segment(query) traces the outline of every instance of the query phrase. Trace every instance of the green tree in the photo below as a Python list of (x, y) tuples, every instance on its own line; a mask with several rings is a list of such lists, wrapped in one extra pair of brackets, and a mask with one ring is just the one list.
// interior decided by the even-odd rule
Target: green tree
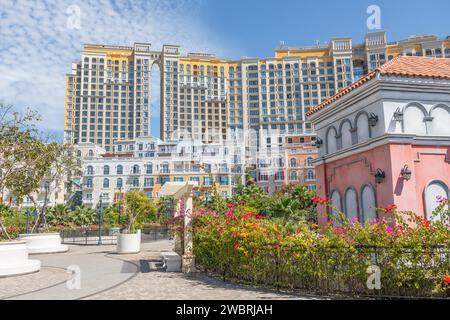
[(151, 214), (151, 212), (156, 212), (155, 207), (153, 203), (143, 192), (137, 191), (131, 191), (125, 194), (125, 211), (127, 218), (127, 222), (126, 229), (128, 233), (135, 233), (137, 229), (137, 226), (141, 224), (144, 220), (145, 216)]
[[(31, 191), (36, 189), (49, 167), (49, 162), (45, 153), (42, 153), (43, 142), (39, 139), (37, 130), (34, 123), (40, 120), (36, 112), (29, 110), (21, 113), (14, 110), (12, 106), (6, 106), (0, 103), (0, 192), (3, 198), (4, 192), (7, 190), (16, 197), (19, 204), (24, 196), (28, 195)], [(4, 233), (9, 238), (10, 238), (3, 224), (0, 218), (0, 233)]]

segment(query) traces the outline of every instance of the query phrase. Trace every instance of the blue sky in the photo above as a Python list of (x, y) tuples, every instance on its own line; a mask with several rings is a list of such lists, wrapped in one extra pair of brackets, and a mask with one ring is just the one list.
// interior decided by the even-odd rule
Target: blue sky
[[(134, 42), (151, 42), (155, 49), (160, 49), (163, 44), (180, 44), (183, 52), (211, 52), (227, 58), (237, 59), (243, 56), (267, 57), (273, 55), (274, 48), (282, 41), (291, 46), (304, 46), (313, 45), (318, 41), (322, 44), (335, 36), (352, 36), (355, 42), (361, 42), (366, 32), (367, 6), (374, 4), (381, 8), (381, 26), (388, 34), (389, 42), (409, 36), (432, 33), (444, 37), (450, 34), (450, 0), (413, 1), (397, 0), (393, 1), (361, 0), (320, 1), (280, 0), (149, 0), (145, 1), (121, 0), (66, 0), (54, 1), (0, 0), (0, 101), (22, 108), (28, 106), (39, 111), (44, 119), (40, 126), (47, 131), (62, 137), (64, 101), (64, 75), (70, 71), (72, 60), (78, 60), (84, 43), (104, 43), (130, 46)], [(151, 132), (159, 136), (159, 90), (155, 89), (152, 104)], [(69, 8), (75, 4), (80, 9), (80, 28), (72, 28), (67, 24), (73, 13)], [(153, 85), (159, 85), (156, 78)]]

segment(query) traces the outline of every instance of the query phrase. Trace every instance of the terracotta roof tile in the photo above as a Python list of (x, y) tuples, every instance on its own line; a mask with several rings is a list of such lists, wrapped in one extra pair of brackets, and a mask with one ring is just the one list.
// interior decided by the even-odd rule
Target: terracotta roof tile
[(398, 56), (378, 68), (374, 70), (355, 82), (343, 89), (333, 96), (325, 100), (305, 114), (308, 116), (320, 110), (350, 92), (359, 87), (379, 74), (383, 76), (399, 76), (425, 78), (430, 78), (442, 80), (450, 80), (450, 59), (444, 58), (421, 57), (413, 56)]

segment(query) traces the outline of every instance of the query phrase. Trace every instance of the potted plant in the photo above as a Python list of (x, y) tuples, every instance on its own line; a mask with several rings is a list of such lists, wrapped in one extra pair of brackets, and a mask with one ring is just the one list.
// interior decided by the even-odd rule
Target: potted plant
[(153, 205), (150, 199), (146, 197), (144, 193), (139, 191), (131, 191), (126, 193), (124, 207), (127, 220), (126, 226), (118, 236), (117, 239), (117, 253), (122, 254), (140, 253), (141, 237), (141, 231), (139, 227), (141, 223), (141, 219), (145, 214), (153, 209)]

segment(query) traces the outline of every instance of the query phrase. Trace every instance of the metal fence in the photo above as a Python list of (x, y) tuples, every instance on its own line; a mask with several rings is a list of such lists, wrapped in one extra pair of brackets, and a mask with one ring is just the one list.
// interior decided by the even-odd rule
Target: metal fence
[[(251, 284), (275, 288), (279, 290), (297, 291), (323, 295), (332, 294), (341, 294), (349, 296), (363, 296), (388, 298), (411, 297), (445, 297), (445, 292), (436, 290), (442, 281), (442, 276), (450, 272), (450, 250), (439, 247), (414, 249), (404, 248), (392, 248), (358, 247), (353, 250), (346, 248), (318, 248), (278, 247), (262, 245), (254, 250), (250, 250), (244, 254), (229, 254), (230, 258), (222, 263), (216, 261), (204, 264), (200, 256), (198, 262), (211, 271), (218, 274), (224, 279), (232, 279)], [(367, 283), (376, 284), (375, 278), (379, 275), (379, 286), (372, 287)]]
[[(78, 229), (66, 229), (61, 231), (60, 234), (62, 239), (62, 243), (66, 244), (87, 245), (113, 245), (117, 244), (117, 235), (121, 232), (120, 228), (100, 228), (102, 229), (94, 228), (82, 228)], [(141, 230), (141, 240), (143, 243), (157, 241), (172, 239), (168, 228), (145, 228)]]

